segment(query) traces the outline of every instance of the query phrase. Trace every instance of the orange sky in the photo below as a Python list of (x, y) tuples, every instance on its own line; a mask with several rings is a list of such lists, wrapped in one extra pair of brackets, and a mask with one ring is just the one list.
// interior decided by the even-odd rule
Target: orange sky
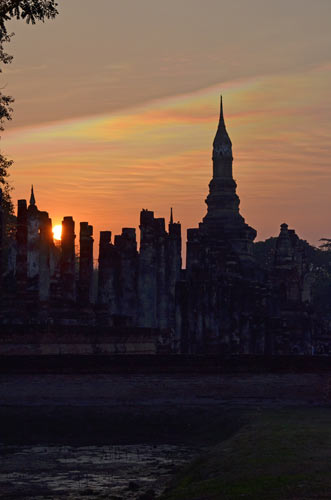
[[(109, 229), (116, 235), (122, 227), (138, 226), (140, 209), (147, 208), (168, 219), (171, 205), (184, 228), (196, 226), (205, 214), (205, 199), (212, 170), (211, 157), (212, 142), (217, 127), (220, 91), (223, 95), (227, 128), (233, 144), (235, 177), (241, 202), (241, 213), (262, 239), (278, 233), (280, 224), (285, 221), (302, 237), (316, 244), (321, 237), (330, 237), (331, 180), (330, 169), (331, 103), (331, 65), (330, 2), (316, 0), (314, 10), (307, 0), (280, 1), (277, 6), (257, 0), (248, 3), (239, 0), (232, 6), (227, 2), (183, 0), (177, 4), (171, 0), (166, 11), (158, 1), (142, 0), (138, 11), (137, 3), (126, 0), (120, 7), (113, 1), (100, 0), (100, 12), (91, 14), (87, 0), (60, 2), (60, 14), (55, 21), (33, 27), (13, 23), (16, 38), (8, 47), (16, 58), (1, 78), (16, 98), (14, 119), (1, 140), (4, 152), (16, 161), (11, 173), (15, 199), (29, 197), (30, 183), (34, 184), (38, 207), (49, 212), (55, 225), (66, 215), (72, 215), (77, 223), (87, 221), (94, 226), (96, 239), (99, 231)], [(73, 11), (79, 4), (80, 13)]]

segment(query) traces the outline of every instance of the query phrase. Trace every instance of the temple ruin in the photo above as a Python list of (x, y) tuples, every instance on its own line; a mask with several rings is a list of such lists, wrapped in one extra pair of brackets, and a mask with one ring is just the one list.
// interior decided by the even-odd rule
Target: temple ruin
[(317, 344), (331, 345), (330, 338), (320, 326), (311, 307), (311, 274), (304, 247), (295, 232), (283, 223), (277, 240), (273, 260), (267, 269), (257, 263), (254, 251), (256, 231), (246, 223), (239, 210), (240, 203), (232, 170), (232, 144), (226, 129), (221, 99), (219, 123), (213, 145), (213, 172), (206, 201), (207, 213), (197, 228), (188, 229), (186, 267), (182, 265), (181, 225), (173, 221), (172, 209), (167, 228), (164, 218), (155, 217), (153, 211), (142, 209), (140, 216), (140, 246), (138, 250), (135, 228), (123, 228), (121, 234), (113, 237), (109, 230), (100, 232), (98, 269), (93, 269), (93, 227), (87, 222), (81, 222), (79, 229), (79, 255), (75, 254), (76, 225), (71, 216), (63, 217), (61, 243), (54, 242), (49, 214), (38, 209), (33, 188), (29, 202), (18, 200), (15, 238), (5, 237), (4, 212), (0, 207), (0, 353), (21, 352), (40, 353), (119, 353), (248, 354), (315, 354)]

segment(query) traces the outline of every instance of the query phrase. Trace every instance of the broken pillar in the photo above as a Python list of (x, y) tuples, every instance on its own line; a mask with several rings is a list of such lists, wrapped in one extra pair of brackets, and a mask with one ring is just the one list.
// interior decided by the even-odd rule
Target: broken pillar
[(173, 223), (173, 219), (171, 215), (169, 226), (169, 233), (167, 249), (167, 269), (168, 291), (168, 319), (169, 327), (175, 329), (176, 320), (175, 317), (176, 314), (175, 309), (175, 298), (176, 284), (180, 279), (182, 263), (181, 254), (181, 225), (178, 223)]
[(111, 243), (111, 231), (101, 231), (100, 234), (99, 247), (98, 270), (98, 298), (97, 300), (99, 305), (102, 306), (106, 305), (108, 301), (107, 285), (108, 279), (108, 264), (107, 260), (108, 252), (108, 248)]
[(157, 315), (157, 321), (156, 325), (158, 328), (165, 329), (169, 327), (168, 306), (169, 301), (168, 292), (167, 258), (167, 242), (168, 235), (165, 230), (165, 218), (157, 218), (154, 220), (155, 228), (155, 236), (156, 258), (156, 267), (157, 271), (156, 275), (157, 279), (157, 307), (156, 311)]
[(141, 233), (138, 278), (138, 326), (152, 328), (156, 328), (157, 324), (157, 259), (156, 240), (154, 212), (143, 209), (140, 215), (140, 229)]
[(16, 275), (17, 291), (19, 295), (24, 294), (26, 290), (27, 278), (27, 205), (26, 200), (18, 200), (17, 225), (16, 241), (17, 241), (16, 268)]
[(48, 303), (50, 296), (50, 279), (51, 275), (50, 268), (50, 257), (51, 249), (53, 244), (52, 223), (51, 219), (48, 216), (48, 212), (40, 212), (40, 242), (39, 265), (39, 299), (42, 307)]
[(94, 241), (92, 237), (93, 233), (93, 227), (86, 222), (80, 222), (80, 250), (79, 269), (78, 298), (80, 307), (84, 307), (90, 304), (92, 299), (93, 264), (93, 243)]
[(138, 258), (136, 236), (135, 228), (122, 228), (122, 234), (115, 236), (114, 245), (119, 254), (119, 277), (118, 281), (119, 285), (119, 313), (121, 320), (123, 326), (129, 326), (136, 325), (137, 311), (137, 284), (138, 262)]
[(61, 251), (61, 256), (60, 269), (62, 289), (62, 299), (66, 302), (74, 302), (76, 297), (75, 296), (75, 224), (72, 217), (64, 217), (62, 224)]
[(110, 326), (114, 326), (116, 317), (120, 314), (119, 303), (120, 296), (119, 275), (120, 261), (119, 252), (111, 242), (111, 231), (102, 231), (100, 234), (99, 261), (98, 299), (99, 311), (101, 311), (103, 321)]

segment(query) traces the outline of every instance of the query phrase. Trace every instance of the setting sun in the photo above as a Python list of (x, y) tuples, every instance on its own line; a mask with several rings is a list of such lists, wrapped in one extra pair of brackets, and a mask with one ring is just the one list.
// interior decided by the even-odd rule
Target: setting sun
[(52, 228), (53, 235), (55, 240), (61, 240), (62, 229), (62, 225), (57, 225)]

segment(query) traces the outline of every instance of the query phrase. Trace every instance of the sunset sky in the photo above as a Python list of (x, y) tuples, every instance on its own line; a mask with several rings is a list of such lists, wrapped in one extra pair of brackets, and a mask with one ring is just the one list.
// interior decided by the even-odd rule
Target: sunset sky
[(187, 227), (196, 227), (205, 214), (205, 199), (212, 170), (211, 151), (218, 120), (219, 94), (223, 94), (225, 117), (228, 131), (233, 143), (234, 173), (241, 202), (241, 213), (249, 224), (257, 229), (259, 240), (278, 234), (280, 223), (287, 222), (303, 238), (314, 244), (322, 237), (331, 237), (331, 0), (129, 0), (58, 0), (60, 14), (55, 20), (34, 26), (15, 21), (9, 25), (16, 35), (6, 49), (15, 56), (13, 63), (4, 69), (1, 79), (4, 92), (15, 96), (13, 121), (7, 126), (1, 142), (1, 150), (15, 161), (11, 174), (15, 200), (29, 197), (30, 184), (34, 184), (38, 208), (49, 212), (54, 224), (59, 223), (64, 216), (72, 215), (77, 223), (87, 221), (93, 225), (97, 243), (99, 230), (110, 230), (116, 235), (124, 226), (138, 227), (140, 209), (147, 208), (168, 219), (171, 205), (176, 219), (182, 221), (184, 241)]

